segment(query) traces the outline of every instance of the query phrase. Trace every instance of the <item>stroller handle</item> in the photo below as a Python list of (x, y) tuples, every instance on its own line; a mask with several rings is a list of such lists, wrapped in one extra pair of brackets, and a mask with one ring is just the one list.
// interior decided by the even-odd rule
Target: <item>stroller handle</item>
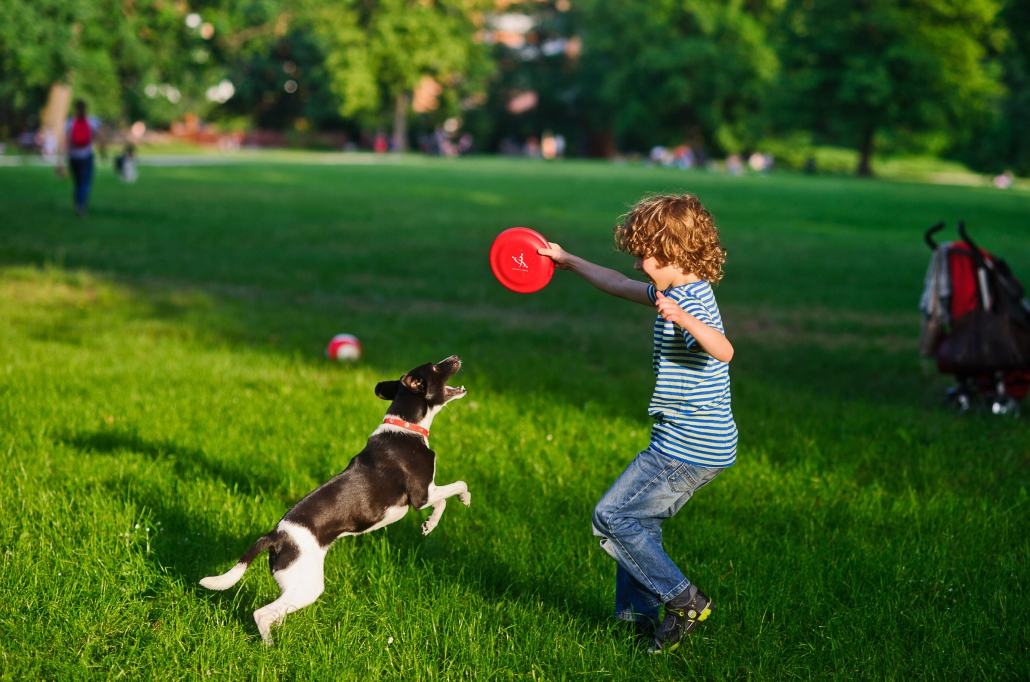
[(937, 250), (938, 245), (933, 238), (933, 235), (941, 230), (945, 228), (945, 223), (942, 221), (930, 227), (924, 234), (924, 239), (931, 250)]
[(958, 232), (963, 241), (968, 245), (975, 255), (981, 253), (979, 248), (967, 233), (964, 221), (958, 221)]

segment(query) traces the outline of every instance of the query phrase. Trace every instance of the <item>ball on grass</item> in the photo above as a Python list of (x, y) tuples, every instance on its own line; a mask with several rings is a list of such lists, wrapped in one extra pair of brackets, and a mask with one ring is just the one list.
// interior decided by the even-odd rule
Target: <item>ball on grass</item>
[(332, 338), (326, 349), (326, 354), (330, 359), (340, 361), (357, 361), (361, 355), (361, 346), (359, 341), (355, 336), (348, 334), (338, 334)]

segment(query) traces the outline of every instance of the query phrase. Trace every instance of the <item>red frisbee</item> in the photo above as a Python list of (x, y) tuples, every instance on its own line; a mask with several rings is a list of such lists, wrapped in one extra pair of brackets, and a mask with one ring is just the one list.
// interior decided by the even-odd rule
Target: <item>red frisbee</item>
[(540, 234), (533, 230), (523, 227), (513, 227), (502, 232), (493, 242), (490, 253), (490, 263), (492, 271), (500, 283), (507, 288), (518, 293), (533, 293), (545, 287), (552, 278), (555, 267), (551, 258), (537, 254), (537, 249), (550, 247), (548, 241)]

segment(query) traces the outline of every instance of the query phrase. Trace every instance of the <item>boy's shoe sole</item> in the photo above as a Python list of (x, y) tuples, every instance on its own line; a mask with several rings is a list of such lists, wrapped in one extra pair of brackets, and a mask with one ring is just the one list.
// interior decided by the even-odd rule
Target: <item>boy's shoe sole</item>
[(711, 614), (712, 606), (712, 600), (698, 591), (698, 595), (704, 600), (704, 605), (700, 607), (699, 611), (694, 608), (688, 607), (681, 610), (667, 606), (667, 614), (670, 610), (679, 619), (684, 620), (680, 636), (666, 646), (661, 646), (656, 637), (648, 649), (648, 653), (655, 654), (672, 653), (677, 650), (684, 637), (688, 635)]

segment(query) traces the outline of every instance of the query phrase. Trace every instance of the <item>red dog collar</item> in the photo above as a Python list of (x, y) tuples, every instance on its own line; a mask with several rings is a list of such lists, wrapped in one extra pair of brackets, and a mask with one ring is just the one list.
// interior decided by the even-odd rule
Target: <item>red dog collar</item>
[(415, 424), (390, 416), (386, 416), (383, 421), (384, 424), (387, 424), (402, 428), (419, 434), (427, 438), (429, 435), (429, 430)]

